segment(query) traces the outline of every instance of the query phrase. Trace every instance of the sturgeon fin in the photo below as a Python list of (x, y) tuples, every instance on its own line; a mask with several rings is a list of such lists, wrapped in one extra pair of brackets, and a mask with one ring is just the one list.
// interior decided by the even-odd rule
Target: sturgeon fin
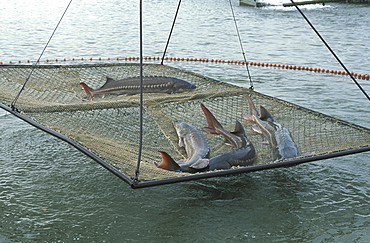
[(267, 109), (262, 106), (260, 106), (260, 119), (266, 121), (274, 122), (272, 115), (267, 111)]
[(98, 89), (102, 89), (109, 88), (111, 84), (111, 83), (116, 82), (116, 80), (107, 76), (106, 78), (106, 82)]
[(86, 93), (87, 97), (87, 100), (92, 101), (92, 97), (94, 96), (94, 90), (88, 86), (88, 85), (83, 82), (82, 82), (78, 85), (81, 85)]
[(202, 128), (203, 131), (208, 133), (213, 134), (219, 135), (220, 133), (217, 131), (223, 129), (222, 125), (221, 125), (210, 111), (201, 103), (200, 106), (205, 116), (206, 120), (208, 124), (208, 127), (206, 127)]
[(161, 151), (157, 151), (161, 154), (162, 160), (163, 161), (159, 164), (155, 162), (154, 163), (157, 168), (159, 168), (170, 171), (181, 171), (181, 169), (179, 165), (172, 159), (170, 155), (169, 155), (165, 152)]
[(257, 116), (258, 117), (259, 115), (257, 110), (252, 100), (249, 95), (246, 94), (241, 96), (246, 99), (247, 99), (248, 104), (249, 114), (253, 116)]
[(185, 147), (184, 139), (181, 137), (179, 137), (179, 142), (178, 143), (179, 147)]
[(258, 125), (254, 124), (253, 126), (252, 124), (252, 130), (260, 134), (262, 134), (262, 130), (261, 129)]
[(235, 128), (233, 132), (230, 132), (233, 134), (239, 137), (244, 137), (245, 135), (245, 131), (242, 125), (239, 121), (236, 121), (235, 126)]
[(196, 169), (202, 169), (208, 166), (209, 164), (209, 159), (201, 159), (199, 160), (190, 166), (189, 167)]
[(243, 118), (248, 121), (253, 122), (255, 122), (255, 119), (253, 115), (247, 113), (243, 113), (242, 115), (242, 119)]
[(116, 80), (110, 77), (106, 76), (106, 82), (116, 81)]

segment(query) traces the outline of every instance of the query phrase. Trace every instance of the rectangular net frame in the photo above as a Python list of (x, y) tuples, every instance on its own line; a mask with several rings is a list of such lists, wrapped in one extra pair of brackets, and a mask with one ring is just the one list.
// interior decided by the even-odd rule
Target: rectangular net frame
[[(136, 174), (139, 147), (140, 115), (139, 95), (123, 96), (108, 95), (104, 98), (94, 97), (92, 102), (86, 100), (86, 95), (79, 83), (84, 82), (91, 87), (100, 87), (106, 80), (107, 76), (116, 79), (139, 76), (141, 65), (134, 63), (119, 63), (113, 64), (61, 65), (8, 65), (0, 66), (0, 107), (34, 126), (51, 134), (69, 143), (99, 163), (135, 188), (241, 173), (292, 165), (366, 151), (370, 151), (370, 130), (366, 128), (310, 110), (276, 98), (190, 72), (164, 65), (154, 64), (144, 64), (143, 71), (145, 76), (164, 76), (180, 78), (191, 82), (198, 87), (194, 90), (177, 94), (147, 93), (143, 94), (143, 143), (138, 181), (134, 179)], [(173, 121), (182, 120), (200, 128), (208, 125), (200, 108), (200, 102), (206, 106), (226, 129), (232, 131), (236, 120), (240, 121), (246, 130), (246, 135), (255, 147), (257, 154), (255, 165), (244, 167), (235, 167), (225, 170), (192, 174), (173, 172), (156, 168), (152, 162), (160, 163), (161, 159), (159, 151), (167, 151), (176, 161), (187, 157), (184, 149), (178, 146), (178, 138), (173, 126)], [(248, 111), (247, 101), (240, 95), (249, 94), (256, 105), (263, 105), (272, 115), (276, 121), (284, 125), (291, 133), (300, 155), (308, 155), (286, 160), (272, 161), (273, 155), (270, 146), (258, 142), (264, 138), (251, 130), (252, 123), (242, 119), (241, 114)], [(224, 137), (206, 134), (212, 157), (230, 150), (224, 143)], [(32, 68), (33, 72), (15, 106), (11, 108), (12, 102), (30, 73)]]

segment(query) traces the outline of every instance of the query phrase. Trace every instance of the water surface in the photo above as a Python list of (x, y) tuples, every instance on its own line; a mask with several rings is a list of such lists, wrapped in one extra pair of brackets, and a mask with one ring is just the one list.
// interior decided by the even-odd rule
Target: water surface
[[(63, 142), (28, 125), (0, 110), (0, 242), (7, 242), (202, 242), (369, 242), (370, 218), (369, 162), (370, 154), (365, 153), (310, 163), (294, 167), (264, 171), (229, 177), (212, 179), (134, 190), (93, 161)], [(138, 56), (138, 1), (93, 0), (89, 1), (73, 1), (42, 59), (85, 58)], [(289, 64), (341, 70), (340, 66), (295, 9), (279, 7), (256, 8), (240, 6), (237, 0), (232, 2), (247, 59), (252, 61)], [(369, 102), (348, 77), (331, 74), (251, 66), (250, 70), (256, 91), (284, 99), (302, 106), (364, 126), (369, 127)], [(183, 1), (167, 56), (243, 60), (228, 1), (218, 0)], [(45, 0), (26, 1), (18, 0), (5, 0), (0, 7), (0, 27), (3, 33), (0, 37), (0, 61), (36, 60), (41, 52), (69, 1), (52, 2)], [(303, 11), (350, 70), (359, 73), (370, 73), (370, 32), (369, 5), (326, 4), (302, 7)], [(177, 1), (144, 1), (144, 56), (161, 56), (177, 5)], [(242, 66), (230, 64), (168, 61), (167, 64), (245, 87), (249, 87), (246, 71)], [(369, 80), (358, 80), (366, 91), (370, 92)]]

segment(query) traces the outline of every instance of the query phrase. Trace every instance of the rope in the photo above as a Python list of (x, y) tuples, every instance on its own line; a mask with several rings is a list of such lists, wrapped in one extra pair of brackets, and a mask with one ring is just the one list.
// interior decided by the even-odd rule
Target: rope
[(298, 11), (310, 26), (321, 40), (332, 54), (342, 67), (347, 73), (353, 81), (366, 97), (370, 102), (370, 97), (353, 76), (346, 67), (335, 53), (324, 39), (316, 29), (313, 25), (304, 14), (293, 0), (290, 0), (294, 6), (295, 6)]
[[(233, 18), (237, 34), (238, 38), (242, 53), (244, 60), (245, 64), (247, 62), (245, 53), (241, 39), (240, 33), (238, 27), (234, 12), (232, 5), (231, 0), (229, 0), (229, 2)], [(250, 83), (250, 89), (253, 90), (253, 82), (251, 78), (250, 72), (248, 66), (249, 65), (245, 65), (245, 66), (247, 70), (248, 75)]]
[(134, 184), (137, 184), (139, 181), (138, 176), (139, 178), (140, 171), (140, 167), (142, 154), (143, 140), (143, 5), (142, 0), (140, 0), (140, 4), (139, 9), (140, 12), (139, 16), (140, 34), (140, 96), (139, 103), (140, 101), (139, 116), (139, 145), (137, 162), (137, 166), (135, 172)]
[(15, 106), (16, 103), (21, 94), (25, 88), (26, 85), (32, 75), (34, 71), (34, 67), (39, 63), (39, 61), (43, 55), (51, 40), (60, 24), (68, 9), (72, 2), (72, 0), (70, 0), (70, 1), (67, 6), (61, 17), (53, 31), (48, 41), (44, 47), (37, 61), (34, 65), (20, 90), (11, 104), (11, 108), (14, 110), (16, 109)]
[[(177, 61), (181, 61), (204, 62), (208, 62), (224, 64), (244, 65), (266, 67), (270, 67), (284, 69), (288, 69), (300, 71), (307, 71), (316, 72), (329, 73), (337, 75), (348, 75), (347, 71), (341, 70), (343, 71), (338, 70), (321, 68), (304, 66), (287, 64), (272, 63), (251, 61), (232, 60), (220, 59), (197, 58), (181, 57), (165, 57), (164, 60)], [(141, 57), (130, 57), (100, 58), (102, 57), (95, 58), (89, 57), (91, 58), (73, 58), (69, 59), (65, 58), (59, 59), (46, 59), (45, 62), (58, 62), (63, 61), (65, 62), (70, 61), (85, 60), (96, 61), (94, 60), (102, 61), (106, 60), (111, 61), (118, 61), (122, 60), (124, 61), (139, 60)], [(360, 79), (366, 80), (370, 80), (370, 75), (351, 72), (351, 75)], [(29, 63), (34, 62), (30, 60), (23, 61), (19, 60), (17, 61), (9, 61), (8, 64), (20, 64), (24, 62)], [(163, 57), (156, 57), (144, 56), (143, 59), (146, 60), (161, 60)], [(3, 63), (5, 62), (0, 61), (0, 65), (7, 65)], [(42, 62), (39, 59), (38, 62)]]
[(181, 3), (181, 0), (179, 0), (178, 6), (176, 12), (173, 22), (169, 35), (167, 41), (164, 52), (163, 53), (161, 64), (162, 66), (163, 64), (163, 63), (167, 50), (172, 34), (175, 24), (177, 18)]

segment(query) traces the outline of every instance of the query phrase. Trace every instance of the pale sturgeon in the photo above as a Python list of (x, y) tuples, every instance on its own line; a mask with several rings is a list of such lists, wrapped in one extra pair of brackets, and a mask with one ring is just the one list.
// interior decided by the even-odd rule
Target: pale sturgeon
[(274, 121), (270, 113), (262, 106), (260, 106), (261, 115), (260, 116), (251, 98), (247, 94), (242, 96), (247, 99), (249, 108), (249, 113), (243, 113), (242, 117), (247, 120), (256, 123), (257, 127), (253, 128), (257, 132), (262, 133), (273, 150), (274, 160), (281, 159), (285, 159), (297, 157), (298, 153), (297, 148), (290, 135), (289, 130), (280, 124)]
[(180, 171), (185, 172), (189, 172), (193, 173), (204, 169), (208, 167), (209, 161), (208, 157), (209, 155), (209, 147), (208, 142), (202, 131), (194, 126), (190, 124), (183, 121), (176, 121), (173, 123), (179, 139), (179, 146), (184, 148), (189, 158), (175, 162), (166, 152), (159, 151), (162, 157), (162, 163), (160, 164), (154, 163), (157, 167), (162, 169)]

